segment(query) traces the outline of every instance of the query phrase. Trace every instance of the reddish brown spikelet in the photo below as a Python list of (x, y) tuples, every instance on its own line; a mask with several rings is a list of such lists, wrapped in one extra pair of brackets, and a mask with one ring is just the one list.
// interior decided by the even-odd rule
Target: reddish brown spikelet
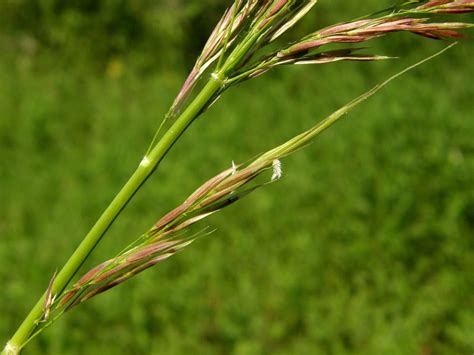
[(208, 213), (201, 214), (191, 218), (178, 225), (171, 230), (169, 231), (172, 232), (176, 232), (181, 230), (203, 219), (212, 214), (212, 212), (208, 212)]
[(184, 203), (168, 213), (157, 222), (154, 227), (155, 229), (159, 230), (161, 229), (170, 223), (174, 220), (184, 212), (186, 211), (191, 204), (186, 202)]
[(108, 260), (98, 265), (90, 270), (79, 279), (74, 286), (80, 286), (92, 280), (94, 276), (95, 276), (106, 267), (111, 264), (112, 260)]
[(426, 10), (433, 13), (455, 14), (473, 12), (474, 10), (474, 1), (470, 0), (460, 0), (456, 1), (446, 0), (435, 0), (427, 3), (416, 8), (419, 10)]
[(280, 11), (283, 6), (287, 4), (288, 0), (279, 0), (271, 9), (267, 15), (267, 17), (270, 17), (277, 13), (279, 11)]
[(436, 30), (429, 30), (411, 31), (415, 34), (423, 36), (429, 38), (433, 39), (454, 38), (463, 38), (464, 36), (460, 33), (456, 31), (452, 30), (445, 30), (440, 29)]
[(220, 183), (231, 174), (232, 170), (233, 169), (226, 169), (226, 170), (215, 176), (207, 181), (202, 185), (185, 200), (187, 201), (194, 202), (196, 201), (205, 195)]
[(177, 217), (181, 215), (191, 206), (198, 200), (204, 196), (218, 185), (230, 175), (233, 169), (226, 169), (206, 182), (200, 187), (190, 196), (186, 199), (184, 203), (168, 213), (163, 217), (155, 224), (154, 228), (159, 230), (176, 219)]
[(254, 177), (256, 172), (255, 170), (250, 168), (246, 168), (237, 172), (233, 175), (229, 177), (216, 187), (218, 191), (225, 189), (230, 186), (234, 186), (235, 184), (239, 184), (240, 187), (239, 183), (248, 181), (250, 178)]
[(434, 1), (430, 1), (427, 3), (418, 7), (418, 9), (425, 9), (433, 7), (438, 6), (449, 3), (452, 1), (450, 0), (432, 0)]
[(103, 286), (97, 288), (81, 297), (70, 306), (74, 306), (80, 303), (84, 302), (93, 297), (99, 294), (104, 292), (120, 283), (117, 279)]
[(78, 290), (79, 289), (74, 289), (68, 292), (63, 296), (59, 302), (58, 306), (61, 307), (65, 305), (77, 294)]
[(164, 260), (175, 254), (177, 250), (171, 250), (166, 253), (157, 256), (146, 262), (134, 268), (130, 273), (126, 274), (132, 276), (153, 266), (159, 262)]
[(236, 186), (230, 186), (225, 189), (214, 194), (208, 198), (203, 201), (202, 202), (199, 206), (200, 208), (204, 208), (219, 200), (230, 193), (235, 190)]
[(354, 36), (340, 35), (335, 35), (329, 37), (302, 42), (294, 45), (276, 55), (280, 57), (285, 57), (301, 53), (304, 53), (312, 49), (331, 43), (359, 43), (365, 41), (367, 38), (363, 36), (359, 36), (355, 35)]
[(107, 271), (105, 273), (101, 274), (94, 278), (93, 282), (96, 283), (102, 282), (115, 274), (116, 274), (129, 266), (128, 264), (124, 263), (122, 263)]
[(87, 293), (78, 300), (74, 302), (73, 306), (86, 301), (91, 298), (112, 288), (120, 284), (142, 271), (153, 266), (157, 263), (173, 255), (175, 251), (170, 252), (154, 258), (143, 264), (126, 273), (120, 277), (115, 279), (110, 282), (95, 289)]
[(319, 31), (319, 36), (324, 37), (338, 33), (344, 33), (367, 25), (373, 22), (373, 20), (358, 20), (360, 21), (356, 21), (348, 23), (343, 23), (328, 27)]
[(132, 264), (136, 262), (150, 257), (159, 252), (175, 246), (182, 242), (178, 240), (173, 241), (164, 241), (146, 246), (140, 249), (127, 258), (127, 263)]

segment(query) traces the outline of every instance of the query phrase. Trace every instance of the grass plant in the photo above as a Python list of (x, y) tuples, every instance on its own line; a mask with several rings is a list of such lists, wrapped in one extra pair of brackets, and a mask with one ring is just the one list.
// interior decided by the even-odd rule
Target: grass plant
[[(62, 269), (51, 278), (46, 291), (20, 326), (4, 349), (5, 354), (18, 354), (26, 344), (67, 310), (117, 285), (187, 246), (197, 236), (183, 233), (190, 225), (229, 205), (259, 187), (266, 185), (268, 181), (249, 186), (250, 182), (269, 168), (272, 172), (270, 182), (278, 180), (281, 175), (281, 164), (280, 159), (309, 143), (314, 137), (359, 103), (379, 90), (385, 83), (376, 87), (345, 106), (311, 129), (244, 164), (232, 166), (205, 183), (181, 205), (163, 217), (139, 239), (127, 247), (115, 257), (90, 270), (69, 288), (69, 283), (122, 210), (150, 175), (154, 172), (171, 148), (193, 121), (215, 103), (228, 88), (261, 75), (276, 66), (292, 64), (323, 64), (341, 61), (372, 61), (389, 59), (388, 57), (361, 53), (351, 45), (360, 43), (395, 32), (409, 32), (431, 38), (439, 39), (460, 37), (458, 30), (469, 28), (469, 24), (458, 22), (435, 22), (431, 17), (440, 14), (448, 15), (469, 12), (474, 9), (474, 3), (470, 1), (450, 1), (408, 2), (364, 18), (327, 27), (309, 34), (275, 50), (273, 42), (302, 18), (318, 2), (314, 1), (237, 1), (224, 13), (211, 35), (195, 65), (162, 123), (137, 169), (113, 200)], [(202, 78), (207, 78), (201, 86)]]

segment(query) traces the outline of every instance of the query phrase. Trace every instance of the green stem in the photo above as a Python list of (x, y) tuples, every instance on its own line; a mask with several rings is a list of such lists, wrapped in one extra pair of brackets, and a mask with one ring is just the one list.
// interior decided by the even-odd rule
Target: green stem
[[(152, 173), (170, 149), (185, 130), (199, 114), (216, 92), (221, 88), (222, 82), (218, 76), (210, 79), (206, 85), (154, 147), (147, 156), (145, 156), (137, 169), (106, 209), (57, 275), (52, 286), (52, 295), (61, 293), (98, 243), (116, 218), (145, 181)], [(45, 295), (43, 294), (19, 327), (3, 351), (3, 355), (17, 354), (25, 344), (36, 327), (43, 314), (43, 304)]]
[(217, 68), (221, 68), (219, 72), (226, 73), (231, 72), (239, 63), (245, 55), (247, 55), (252, 47), (255, 43), (261, 34), (259, 31), (255, 33), (250, 35), (245, 39), (243, 40), (241, 44), (236, 47), (231, 53), (228, 58), (224, 63), (222, 67), (218, 66)]

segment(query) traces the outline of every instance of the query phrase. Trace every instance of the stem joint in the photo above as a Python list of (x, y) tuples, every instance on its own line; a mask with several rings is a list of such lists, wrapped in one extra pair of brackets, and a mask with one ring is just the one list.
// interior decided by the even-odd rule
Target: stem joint
[(219, 84), (220, 88), (222, 88), (226, 85), (227, 79), (223, 74), (222, 72), (212, 72), (211, 75), (211, 80), (212, 80)]

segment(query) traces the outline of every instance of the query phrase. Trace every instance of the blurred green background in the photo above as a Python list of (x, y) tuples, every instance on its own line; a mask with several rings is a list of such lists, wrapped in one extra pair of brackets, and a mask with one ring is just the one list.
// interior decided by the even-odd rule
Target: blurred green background
[[(468, 40), (426, 65), (402, 77), (367, 102), (301, 152), (283, 161), (284, 178), (206, 221), (218, 230), (174, 257), (121, 286), (75, 309), (27, 346), (26, 354), (471, 354), (474, 350), (474, 84), (474, 44)], [(136, 166), (206, 38), (228, 1), (76, 0), (7, 0), (0, 2), (0, 285), (0, 340), (6, 341), (59, 268)], [(93, 265), (114, 254), (182, 200), (205, 179), (230, 166), (232, 160), (242, 162), (296, 134), (383, 79), (446, 45), (411, 35), (398, 35), (370, 43), (371, 51), (401, 58), (380, 63), (342, 63), (324, 66), (283, 68), (233, 89), (185, 134), (158, 171), (138, 194), (86, 265)], [(295, 37), (309, 30), (359, 16), (390, 5), (391, 1), (332, 1), (322, 1), (294, 32)]]

